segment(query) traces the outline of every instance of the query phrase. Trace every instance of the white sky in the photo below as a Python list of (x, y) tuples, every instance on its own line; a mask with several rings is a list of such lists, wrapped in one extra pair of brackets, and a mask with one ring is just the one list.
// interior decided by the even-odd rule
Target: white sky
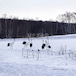
[(7, 14), (7, 16), (12, 16), (10, 15), (14, 16), (18, 16), (20, 18), (25, 18), (23, 17), (27, 18), (36, 19), (37, 18), (43, 20), (51, 20), (49, 19), (55, 20), (58, 15), (61, 14), (65, 13), (66, 12), (76, 12), (76, 0), (0, 0), (0, 16), (1, 18), (3, 14)]

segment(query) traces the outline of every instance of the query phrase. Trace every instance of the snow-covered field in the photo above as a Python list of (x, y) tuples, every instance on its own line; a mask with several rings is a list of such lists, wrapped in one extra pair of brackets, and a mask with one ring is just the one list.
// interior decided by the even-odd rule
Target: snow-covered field
[[(71, 35), (55, 36), (46, 37), (36, 38), (28, 38), (30, 39), (26, 38), (12, 39), (0, 39), (0, 76), (76, 76), (76, 34)], [(42, 50), (42, 45), (45, 44), (46, 44), (45, 48), (43, 49)], [(26, 43), (27, 44), (23, 44), (24, 40)], [(52, 48), (48, 48), (49, 44), (51, 47)], [(32, 42), (32, 47), (30, 47), (30, 45)], [(8, 43), (10, 43), (10, 46), (8, 46)]]

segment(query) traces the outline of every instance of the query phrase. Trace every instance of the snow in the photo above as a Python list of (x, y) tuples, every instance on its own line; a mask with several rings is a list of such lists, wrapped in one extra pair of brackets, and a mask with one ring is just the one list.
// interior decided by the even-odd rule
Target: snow
[[(75, 48), (76, 40), (76, 34), (72, 34), (72, 35), (53, 36), (44, 37), (36, 38), (24, 38), (8, 39), (0, 39), (0, 76), (76, 76), (76, 46)], [(46, 45), (47, 46), (43, 49), (41, 48), (43, 47), (41, 47), (44, 42)], [(28, 42), (24, 45), (22, 44), (24, 41)], [(30, 45), (31, 42), (33, 45), (32, 47), (28, 46)], [(52, 46), (50, 47), (52, 48), (47, 48), (48, 45)], [(10, 43), (10, 46), (7, 46), (8, 43)]]

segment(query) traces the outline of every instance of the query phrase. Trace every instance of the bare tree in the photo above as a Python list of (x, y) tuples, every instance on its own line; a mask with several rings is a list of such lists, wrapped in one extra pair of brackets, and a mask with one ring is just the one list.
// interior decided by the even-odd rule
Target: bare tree
[(2, 18), (6, 19), (7, 18), (7, 14), (3, 14), (2, 17)]
[(67, 12), (64, 14), (59, 15), (56, 19), (57, 19), (57, 21), (65, 23), (76, 23), (76, 13), (75, 12), (71, 13), (69, 12)]

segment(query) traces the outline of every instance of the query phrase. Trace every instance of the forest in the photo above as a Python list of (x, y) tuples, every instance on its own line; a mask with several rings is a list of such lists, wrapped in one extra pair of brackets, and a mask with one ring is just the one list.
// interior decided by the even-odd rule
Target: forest
[(0, 38), (20, 38), (35, 37), (40, 37), (47, 36), (60, 35), (71, 34), (75, 34), (76, 32), (76, 24), (74, 23), (65, 23), (59, 22), (55, 21), (57, 22), (51, 21), (40, 21), (30, 20), (26, 20), (12, 19), (8, 19), (0, 18)]

